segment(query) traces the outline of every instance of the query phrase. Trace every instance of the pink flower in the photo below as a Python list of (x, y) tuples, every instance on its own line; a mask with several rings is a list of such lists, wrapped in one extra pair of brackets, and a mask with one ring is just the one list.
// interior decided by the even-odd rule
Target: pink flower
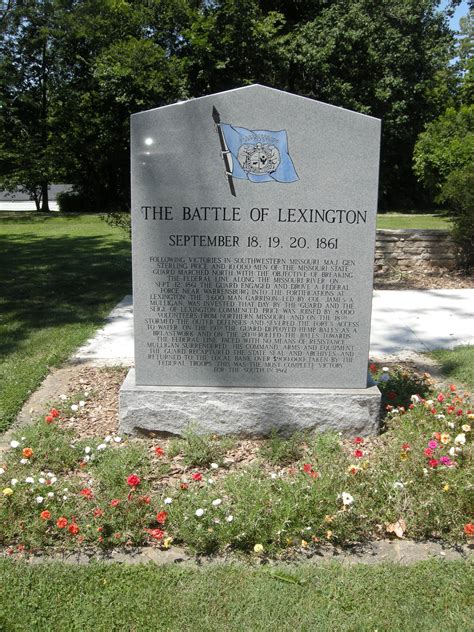
[(430, 457), (433, 455), (433, 450), (430, 448), (426, 448), (424, 451), (425, 456)]
[(431, 440), (428, 442), (428, 446), (431, 450), (435, 450), (438, 446), (437, 441), (433, 440)]
[(363, 456), (363, 451), (359, 449), (356, 449), (354, 452), (354, 456), (357, 458), (362, 458)]
[(448, 466), (452, 465), (452, 462), (450, 458), (446, 456), (442, 456), (439, 460), (442, 465)]

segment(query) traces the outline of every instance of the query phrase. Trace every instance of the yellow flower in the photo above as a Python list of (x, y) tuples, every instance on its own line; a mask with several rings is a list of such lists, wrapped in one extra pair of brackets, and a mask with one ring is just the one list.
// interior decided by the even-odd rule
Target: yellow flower
[(449, 484), (445, 484), (443, 488), (443, 491), (446, 492), (448, 491), (450, 487)]
[(173, 540), (173, 538), (169, 536), (165, 538), (164, 539), (162, 544), (163, 548), (168, 549), (170, 546)]
[(333, 521), (334, 517), (333, 515), (325, 515), (324, 520), (327, 523), (331, 523)]
[(474, 419), (474, 413), (470, 413), (467, 415), (468, 419)]
[(303, 539), (301, 541), (301, 547), (303, 548), (307, 548), (308, 546), (308, 542)]
[(263, 553), (264, 549), (263, 545), (259, 543), (258, 543), (254, 545), (254, 552), (258, 554), (259, 554)]
[(447, 433), (443, 433), (442, 435), (441, 433), (440, 439), (441, 443), (446, 444), (450, 442), (451, 438), (449, 434)]
[(326, 537), (328, 540), (332, 538), (333, 532), (331, 530), (327, 530), (326, 535)]
[(12, 489), (7, 487), (8, 488), (3, 489), (3, 492), (4, 496), (11, 496), (13, 494), (13, 490)]
[(406, 451), (400, 453), (400, 460), (404, 461), (408, 460), (409, 456), (408, 452), (404, 452)]
[[(471, 430), (471, 426), (469, 424), (466, 424), (462, 425), (462, 430), (465, 432), (470, 432)], [(468, 417), (473, 418), (474, 418), (474, 415), (468, 415)]]

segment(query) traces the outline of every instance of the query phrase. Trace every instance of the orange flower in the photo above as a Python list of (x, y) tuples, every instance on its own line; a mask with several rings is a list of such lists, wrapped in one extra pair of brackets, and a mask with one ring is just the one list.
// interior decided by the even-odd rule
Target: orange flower
[(46, 423), (50, 424), (54, 422), (54, 419), (52, 415), (48, 415), (44, 417), (46, 418), (45, 419)]
[(45, 510), (41, 512), (40, 516), (42, 520), (49, 520), (51, 517), (51, 513), (47, 510)]
[(68, 522), (66, 518), (64, 517), (60, 517), (56, 522), (57, 527), (61, 529), (65, 528), (67, 526)]
[(78, 528), (77, 524), (73, 523), (68, 527), (68, 531), (73, 535), (77, 535), (78, 531), (79, 533), (79, 526)]
[(469, 537), (474, 537), (474, 524), (470, 523), (468, 523), (464, 525), (464, 533)]
[(28, 459), (32, 457), (33, 456), (33, 452), (31, 448), (27, 447), (22, 450), (23, 457)]
[(163, 457), (165, 455), (165, 451), (160, 447), (159, 446), (155, 448), (155, 454), (159, 457)]

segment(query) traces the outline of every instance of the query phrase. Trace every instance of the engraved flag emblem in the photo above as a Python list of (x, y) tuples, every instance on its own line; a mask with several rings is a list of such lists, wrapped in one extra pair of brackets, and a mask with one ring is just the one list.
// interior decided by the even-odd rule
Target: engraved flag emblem
[(265, 130), (253, 130), (221, 122), (218, 114), (214, 107), (214, 120), (217, 126), (221, 142), (221, 147), (228, 177), (251, 180), (253, 182), (277, 182), (286, 183), (293, 182), (299, 179), (288, 151), (288, 140), (286, 130), (273, 131)]

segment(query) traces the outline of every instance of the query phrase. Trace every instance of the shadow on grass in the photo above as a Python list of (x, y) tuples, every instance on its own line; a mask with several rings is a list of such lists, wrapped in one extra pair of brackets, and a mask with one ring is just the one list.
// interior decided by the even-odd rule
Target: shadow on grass
[(32, 330), (73, 323), (90, 323), (99, 325), (102, 321), (104, 304), (111, 303), (130, 291), (131, 279), (130, 243), (115, 241), (100, 236), (80, 237), (39, 237), (32, 233), (19, 236), (0, 237), (0, 283), (3, 291), (0, 299), (1, 323), (7, 329), (0, 341), (0, 358), (13, 353)]

